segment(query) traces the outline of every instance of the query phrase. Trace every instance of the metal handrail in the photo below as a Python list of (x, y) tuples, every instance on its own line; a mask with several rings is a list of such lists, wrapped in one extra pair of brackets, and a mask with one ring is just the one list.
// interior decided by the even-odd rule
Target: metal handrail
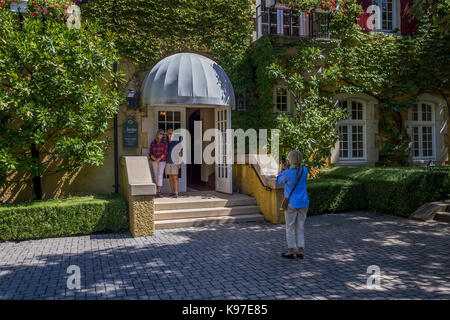
[(272, 188), (266, 185), (265, 185), (256, 169), (253, 164), (247, 164), (247, 166), (252, 168), (256, 175), (259, 181), (264, 188), (269, 191), (272, 191)]
[[(308, 33), (304, 35), (300, 35), (293, 36), (293, 32), (294, 28), (292, 21), (294, 17), (298, 17), (299, 12), (295, 10), (289, 9), (282, 9), (289, 13), (289, 35), (281, 35), (293, 38), (314, 38), (318, 36), (314, 32), (314, 24), (318, 22), (315, 11), (310, 13), (307, 18), (308, 29)], [(271, 21), (271, 14), (278, 9), (267, 8), (267, 12), (263, 14), (267, 15), (267, 27), (268, 25), (267, 33), (263, 32), (259, 35), (259, 24), (262, 23), (262, 19), (263, 15), (261, 9), (263, 5), (262, 4), (256, 7), (255, 19), (255, 23), (256, 37), (258, 39), (262, 36), (266, 34), (272, 34), (279, 35), (276, 31), (274, 34), (271, 30), (274, 25)], [(330, 29), (329, 24), (330, 18), (327, 14), (327, 34), (326, 38), (330, 38)], [(323, 13), (316, 13), (318, 14), (325, 14)]]

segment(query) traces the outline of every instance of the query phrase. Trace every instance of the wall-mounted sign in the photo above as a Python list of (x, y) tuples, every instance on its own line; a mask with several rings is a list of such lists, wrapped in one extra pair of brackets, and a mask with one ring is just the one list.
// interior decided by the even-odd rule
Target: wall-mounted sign
[(129, 117), (123, 124), (123, 148), (137, 148), (138, 146), (138, 124), (136, 120), (132, 117)]

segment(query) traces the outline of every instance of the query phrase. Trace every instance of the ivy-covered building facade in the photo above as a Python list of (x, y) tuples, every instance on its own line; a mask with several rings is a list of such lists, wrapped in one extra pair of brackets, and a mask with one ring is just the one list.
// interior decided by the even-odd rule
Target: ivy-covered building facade
[[(336, 105), (348, 111), (349, 116), (337, 124), (341, 137), (331, 150), (329, 164), (342, 166), (355, 165), (367, 166), (418, 165), (442, 165), (449, 164), (450, 137), (448, 131), (448, 88), (445, 83), (448, 76), (445, 71), (440, 74), (430, 74), (444, 66), (449, 57), (443, 50), (439, 52), (447, 58), (435, 63), (431, 68), (421, 67), (422, 61), (430, 59), (426, 52), (416, 52), (409, 46), (411, 60), (406, 56), (393, 58), (397, 51), (406, 48), (403, 42), (413, 42), (416, 37), (423, 37), (417, 22), (408, 12), (413, 4), (413, 0), (357, 1), (364, 11), (355, 22), (359, 28), (366, 44), (344, 44), (350, 35), (333, 34), (332, 15), (337, 13), (326, 9), (337, 4), (333, 1), (322, 1), (322, 8), (309, 12), (299, 12), (291, 2), (277, 3), (256, 0), (255, 28), (252, 46), (245, 64), (253, 67), (243, 67), (244, 80), (236, 85), (238, 109), (234, 118), (236, 127), (245, 126), (245, 123), (263, 123), (267, 126), (276, 126), (276, 118), (282, 115), (290, 117), (296, 115), (295, 99), (285, 82), (271, 78), (265, 70), (273, 61), (282, 64), (299, 53), (302, 48), (317, 47), (326, 52), (328, 62), (340, 64), (342, 75), (341, 82), (326, 93), (332, 95)], [(403, 75), (394, 74), (403, 70), (394, 65), (390, 72), (388, 63), (396, 63), (400, 61), (410, 63), (412, 67)], [(385, 58), (376, 46), (392, 46), (392, 51), (387, 50)], [(372, 41), (371, 36), (381, 44), (366, 45)], [(346, 1), (340, 1), (341, 11)], [(427, 80), (436, 76), (435, 82)], [(259, 114), (264, 116), (252, 121)], [(407, 78), (414, 72), (412, 80)]]
[[(215, 127), (224, 130), (228, 128), (276, 128), (279, 116), (293, 117), (297, 112), (296, 99), (286, 83), (271, 76), (268, 70), (272, 63), (285, 64), (286, 60), (296, 56), (302, 48), (320, 48), (327, 58), (317, 66), (332, 64), (340, 67), (340, 78), (319, 93), (332, 97), (334, 107), (344, 108), (349, 116), (337, 123), (340, 138), (331, 149), (327, 160), (330, 165), (390, 166), (397, 165), (449, 164), (450, 137), (448, 133), (448, 90), (444, 80), (448, 75), (445, 62), (448, 57), (441, 45), (447, 38), (434, 41), (424, 37), (427, 32), (406, 14), (412, 2), (408, 0), (356, 1), (317, 1), (314, 9), (298, 7), (290, 1), (285, 3), (259, 0), (205, 0), (183, 1), (136, 0), (131, 7), (128, 0), (93, 1), (81, 5), (82, 17), (93, 20), (116, 34), (115, 44), (120, 58), (115, 68), (123, 73), (124, 83), (120, 88), (123, 101), (115, 118), (110, 120), (102, 137), (107, 143), (101, 165), (85, 165), (72, 172), (42, 174), (43, 198), (52, 198), (75, 194), (107, 194), (123, 188), (120, 158), (126, 156), (146, 156), (158, 129), (192, 129), (195, 121), (202, 121), (202, 130)], [(232, 167), (206, 165), (182, 167), (180, 192), (187, 190), (187, 184), (202, 183), (216, 190), (229, 193), (233, 192)], [(201, 103), (175, 95), (167, 95), (171, 90), (182, 91), (181, 78), (172, 79), (184, 69), (191, 71), (187, 81), (193, 92), (206, 91), (199, 87), (208, 87), (208, 77), (219, 77), (228, 90), (216, 90), (223, 99)], [(9, 183), (0, 189), (0, 203), (31, 200), (34, 196), (31, 184), (24, 183), (19, 174), (14, 173)], [(404, 41), (419, 36), (428, 41), (415, 44), (414, 40)], [(373, 10), (380, 10), (374, 19)]]

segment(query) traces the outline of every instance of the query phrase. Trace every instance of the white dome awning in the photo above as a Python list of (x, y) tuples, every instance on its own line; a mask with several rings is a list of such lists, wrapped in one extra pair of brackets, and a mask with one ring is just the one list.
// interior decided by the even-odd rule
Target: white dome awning
[(226, 73), (217, 63), (210, 59), (201, 55), (192, 53), (180, 53), (167, 57), (157, 63), (147, 75), (142, 83), (141, 92), (141, 105), (194, 104), (226, 106), (235, 107), (235, 101), (234, 91), (230, 80)]

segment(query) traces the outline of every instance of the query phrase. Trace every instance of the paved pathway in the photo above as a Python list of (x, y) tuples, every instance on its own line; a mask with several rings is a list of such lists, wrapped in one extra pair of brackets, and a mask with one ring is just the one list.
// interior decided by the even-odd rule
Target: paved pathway
[[(158, 231), (156, 237), (133, 239), (127, 234), (111, 234), (28, 241), (17, 243), (0, 243), (0, 299), (230, 299), (328, 299), (419, 298), (450, 299), (450, 224), (416, 222), (385, 215), (362, 213), (348, 213), (333, 215), (308, 217), (306, 228), (306, 260), (286, 260), (278, 256), (285, 247), (285, 235), (283, 226), (266, 223), (249, 223)], [(81, 290), (67, 290), (67, 268), (71, 265), (79, 265), (81, 272)], [(381, 268), (381, 289), (367, 289), (367, 267), (375, 264)]]

